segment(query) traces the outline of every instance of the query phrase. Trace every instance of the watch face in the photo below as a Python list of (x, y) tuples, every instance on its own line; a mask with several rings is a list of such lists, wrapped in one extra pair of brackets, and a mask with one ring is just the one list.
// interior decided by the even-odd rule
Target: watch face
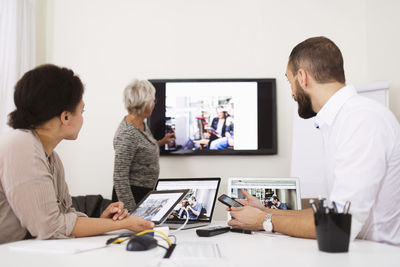
[(272, 232), (273, 231), (273, 227), (271, 217), (272, 219), (272, 214), (267, 214), (263, 223), (263, 226), (264, 230), (268, 232)]
[(264, 222), (263, 225), (264, 230), (268, 232), (272, 232), (273, 228), (273, 226), (271, 220), (268, 220)]

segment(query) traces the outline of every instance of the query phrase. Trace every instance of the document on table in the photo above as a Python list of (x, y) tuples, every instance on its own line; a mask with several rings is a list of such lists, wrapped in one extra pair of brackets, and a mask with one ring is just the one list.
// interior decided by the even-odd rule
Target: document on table
[(12, 243), (8, 245), (10, 250), (40, 253), (70, 254), (78, 253), (95, 249), (102, 248), (106, 246), (104, 240), (85, 238), (84, 240), (78, 238), (76, 239), (69, 239), (47, 240), (26, 240)]
[(280, 233), (276, 232), (270, 233), (271, 232), (260, 231), (256, 231), (258, 232), (253, 232), (253, 233), (262, 235), (271, 237), (286, 238), (290, 238), (290, 236)]
[(177, 245), (172, 254), (172, 259), (192, 259), (190, 260), (197, 259), (218, 259), (222, 257), (221, 253), (219, 249), (218, 244), (213, 243), (199, 242), (182, 242)]

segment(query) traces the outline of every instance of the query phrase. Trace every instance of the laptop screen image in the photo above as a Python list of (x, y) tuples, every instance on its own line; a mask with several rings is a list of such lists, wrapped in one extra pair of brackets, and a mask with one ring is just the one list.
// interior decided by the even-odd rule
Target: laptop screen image
[(245, 199), (241, 191), (242, 188), (252, 195), (258, 198), (266, 207), (276, 209), (286, 209), (297, 210), (301, 209), (299, 178), (241, 178), (230, 178), (228, 184), (228, 192), (233, 199)]
[(187, 195), (174, 209), (166, 222), (185, 222), (187, 214), (185, 210), (186, 209), (189, 215), (189, 222), (211, 222), (220, 182), (220, 178), (180, 178), (178, 179), (159, 179), (155, 187), (155, 190), (168, 190), (189, 189), (189, 193)]

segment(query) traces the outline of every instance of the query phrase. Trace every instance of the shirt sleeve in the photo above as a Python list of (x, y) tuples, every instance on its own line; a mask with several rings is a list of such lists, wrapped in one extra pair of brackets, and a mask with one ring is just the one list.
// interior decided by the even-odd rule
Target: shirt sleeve
[(194, 208), (197, 212), (201, 212), (202, 206), (202, 204), (201, 203), (197, 203), (195, 206), (195, 208)]
[(376, 114), (372, 112), (359, 111), (349, 115), (336, 140), (337, 152), (334, 158), (334, 183), (329, 198), (338, 203), (338, 207), (343, 207), (346, 201), (351, 201), (352, 226), (351, 233), (352, 240), (357, 237), (361, 230), (365, 225), (369, 215), (374, 206), (374, 201), (379, 193), (380, 185), (386, 173), (387, 161), (390, 155), (390, 150), (386, 141), (391, 133), (387, 132), (383, 120)]
[(54, 184), (53, 178), (50, 173), (46, 158), (32, 152), (32, 151), (23, 146), (14, 148), (16, 152), (10, 153), (10, 164), (14, 164), (14, 167), (7, 168), (7, 184), (6, 195), (12, 210), (20, 221), (22, 227), (26, 228), (32, 236), (38, 239), (61, 238), (65, 238), (70, 237), (78, 215), (74, 212), (62, 212), (62, 206), (64, 203), (58, 199)]
[(130, 187), (129, 176), (130, 168), (137, 148), (136, 143), (131, 139), (127, 133), (121, 132), (115, 139), (114, 148), (115, 152), (114, 165), (114, 172), (113, 176), (114, 186), (118, 199), (124, 203), (124, 207), (131, 211), (136, 207), (135, 200)]

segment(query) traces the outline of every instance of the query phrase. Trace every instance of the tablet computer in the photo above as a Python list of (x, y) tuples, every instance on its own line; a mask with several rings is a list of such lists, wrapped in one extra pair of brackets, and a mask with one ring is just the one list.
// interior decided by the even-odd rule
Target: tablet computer
[(186, 196), (190, 189), (186, 189), (184, 190), (171, 190), (155, 191), (151, 191), (138, 203), (136, 208), (132, 211), (130, 215), (140, 217), (146, 220), (152, 221), (157, 225), (162, 224), (168, 217), (173, 210), (176, 205)]

